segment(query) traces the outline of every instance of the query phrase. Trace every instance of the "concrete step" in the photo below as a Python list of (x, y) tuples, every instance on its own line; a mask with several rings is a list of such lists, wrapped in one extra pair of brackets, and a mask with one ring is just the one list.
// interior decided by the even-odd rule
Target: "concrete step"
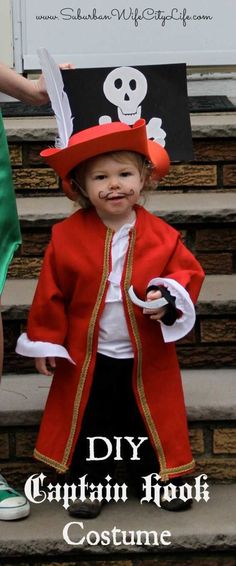
[[(236, 312), (236, 273), (229, 275), (208, 275), (205, 280), (200, 294), (197, 306), (197, 313), (205, 315), (209, 313), (214, 314), (220, 313), (224, 314), (228, 311), (231, 315)], [(20, 314), (25, 315), (32, 301), (37, 282), (37, 279), (8, 279), (2, 297), (2, 311), (10, 318), (14, 318)]]
[[(210, 500), (206, 502), (202, 500), (198, 503), (194, 501), (193, 507), (188, 511), (176, 514), (162, 510), (152, 502), (140, 504), (140, 500), (128, 499), (126, 503), (110, 503), (104, 507), (100, 516), (96, 519), (84, 521), (71, 518), (60, 503), (46, 501), (40, 504), (32, 504), (31, 515), (25, 520), (11, 523), (2, 521), (0, 533), (1, 565), (17, 563), (34, 564), (40, 562), (67, 564), (74, 565), (80, 563), (88, 565), (93, 561), (100, 560), (100, 566), (106, 562), (114, 566), (124, 560), (124, 565), (140, 564), (147, 559), (149, 564), (156, 565), (183, 564), (208, 564), (208, 560), (212, 559), (209, 564), (214, 565), (235, 564), (236, 533), (235, 529), (236, 519), (236, 485), (209, 485)], [(140, 543), (137, 538), (139, 530), (158, 533), (155, 546), (152, 536), (143, 534)], [(63, 537), (63, 531), (70, 521), (76, 522), (68, 530), (70, 541), (66, 542)], [(101, 534), (105, 530), (111, 541), (108, 545), (101, 545)], [(165, 541), (170, 543), (167, 547), (160, 543), (160, 533)], [(134, 531), (134, 544), (129, 544), (131, 535), (129, 531)], [(112, 534), (112, 528), (113, 532), (116, 527), (116, 535)], [(169, 531), (169, 537), (163, 531)], [(124, 544), (124, 535), (128, 543)]]
[[(232, 421), (236, 419), (236, 370), (223, 368), (215, 370), (208, 369), (198, 370), (182, 370), (183, 382), (187, 412), (189, 421)], [(0, 427), (28, 425), (38, 425), (44, 408), (51, 382), (51, 378), (38, 374), (18, 375), (9, 375), (3, 376), (0, 389), (1, 393), (0, 398)]]
[[(191, 445), (196, 464), (196, 475), (203, 473), (208, 474), (212, 481), (219, 483), (228, 483), (236, 480), (236, 464), (235, 447), (236, 425), (236, 370), (224, 368), (213, 370), (182, 370), (183, 383), (187, 412)], [(21, 375), (18, 368), (18, 375), (4, 375), (0, 391), (0, 469), (12, 485), (24, 486), (25, 478), (35, 473), (45, 472), (48, 478), (53, 479), (55, 473), (50, 469), (36, 461), (32, 457), (39, 426), (50, 386), (51, 379), (38, 374)]]
[[(150, 211), (163, 218), (168, 222), (174, 224), (207, 222), (212, 223), (233, 223), (236, 219), (236, 192), (231, 191), (227, 192), (216, 192), (212, 191), (193, 192), (184, 194), (178, 193), (179, 194), (159, 191), (152, 192), (145, 194), (145, 207)], [(52, 196), (36, 197), (25, 197), (17, 198), (17, 205), (19, 217), (22, 225), (27, 226), (35, 224), (45, 225), (54, 222), (59, 221), (72, 213), (75, 209), (73, 202), (63, 196), (50, 197)]]
[[(4, 123), (8, 139), (11, 142), (18, 142), (27, 141), (37, 142), (46, 141), (50, 144), (54, 142), (57, 131), (56, 122), (54, 117), (45, 117), (23, 117), (5, 118)], [(236, 133), (236, 112), (222, 112), (218, 113), (212, 112), (209, 113), (205, 112), (201, 113), (191, 114), (191, 127), (193, 135), (193, 138), (216, 138), (235, 137)]]

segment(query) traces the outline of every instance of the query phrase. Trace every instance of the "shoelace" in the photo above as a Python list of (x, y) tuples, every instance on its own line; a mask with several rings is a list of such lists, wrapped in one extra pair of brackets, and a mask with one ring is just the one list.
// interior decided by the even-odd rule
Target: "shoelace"
[(0, 476), (0, 490), (3, 491), (4, 491), (9, 494), (14, 494), (18, 495), (18, 494), (14, 489), (9, 486), (7, 482), (3, 477), (4, 476)]

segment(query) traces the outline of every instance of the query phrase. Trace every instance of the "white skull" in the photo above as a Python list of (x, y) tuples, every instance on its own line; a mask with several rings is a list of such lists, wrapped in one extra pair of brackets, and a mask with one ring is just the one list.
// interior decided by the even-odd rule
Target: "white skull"
[(134, 124), (141, 116), (141, 108), (140, 104), (145, 97), (147, 92), (147, 81), (144, 75), (139, 71), (131, 67), (121, 67), (113, 70), (109, 73), (104, 82), (103, 88), (106, 98), (115, 105), (117, 106), (118, 116), (120, 121), (130, 125)]

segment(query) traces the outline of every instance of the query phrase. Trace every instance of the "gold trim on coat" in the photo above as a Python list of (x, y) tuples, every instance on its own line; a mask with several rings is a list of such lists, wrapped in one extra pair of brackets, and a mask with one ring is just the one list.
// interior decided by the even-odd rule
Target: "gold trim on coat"
[(42, 454), (36, 449), (35, 449), (33, 454), (36, 459), (43, 462), (52, 467), (56, 469), (58, 472), (63, 473), (67, 471), (68, 467), (66, 467), (61, 464), (53, 459), (47, 457)]
[[(160, 438), (150, 412), (146, 398), (144, 389), (142, 373), (142, 345), (134, 312), (132, 303), (128, 294), (131, 279), (136, 232), (134, 228), (131, 232), (131, 237), (128, 252), (127, 263), (124, 281), (124, 290), (129, 317), (136, 344), (137, 352), (137, 389), (141, 405), (147, 426), (151, 436), (157, 453), (160, 466), (160, 476), (163, 481), (168, 480), (170, 475), (192, 471), (195, 465), (195, 461), (193, 460), (187, 464), (178, 467), (170, 468), (166, 468), (166, 461)], [(86, 352), (75, 399), (70, 433), (63, 456), (62, 462), (58, 462), (43, 455), (35, 449), (34, 454), (35, 458), (53, 467), (59, 472), (66, 472), (68, 469), (68, 461), (74, 438), (83, 390), (92, 354), (94, 331), (98, 313), (105, 290), (109, 269), (110, 247), (113, 235), (113, 231), (108, 228), (106, 236), (103, 268), (103, 272), (96, 303), (95, 303), (90, 322), (88, 331)]]
[(169, 479), (169, 475), (172, 475), (181, 472), (187, 472), (193, 470), (195, 466), (195, 460), (193, 459), (192, 461), (187, 464), (178, 467), (163, 469), (163, 473), (166, 477), (161, 479)]
[(93, 351), (93, 341), (95, 324), (97, 319), (98, 313), (104, 293), (109, 273), (109, 268), (110, 248), (113, 232), (109, 227), (106, 234), (103, 268), (103, 272), (96, 303), (95, 303), (89, 325), (87, 339), (87, 345), (85, 359), (81, 372), (77, 390), (74, 404), (71, 428), (69, 437), (66, 446), (62, 462), (62, 466), (66, 466), (68, 461), (73, 442), (77, 424), (80, 405), (84, 386)]
[[(173, 468), (163, 469), (162, 468), (162, 472), (159, 474), (161, 475), (161, 479), (164, 481), (168, 480), (170, 475), (177, 474), (181, 472), (188, 472), (193, 471), (193, 470), (195, 466), (195, 460), (192, 460), (190, 463), (185, 465)], [(34, 452), (34, 457), (38, 460), (54, 468), (60, 473), (64, 473), (68, 470), (68, 466), (64, 466), (58, 462), (54, 460), (43, 455), (35, 449)]]
[(135, 240), (136, 238), (136, 232), (133, 228), (131, 235), (131, 239), (128, 252), (127, 265), (124, 283), (124, 288), (128, 312), (137, 348), (137, 387), (139, 398), (148, 429), (149, 430), (157, 453), (160, 466), (160, 475), (162, 480), (164, 481), (168, 480), (170, 475), (181, 472), (186, 472), (192, 470), (195, 464), (194, 460), (187, 464), (173, 468), (167, 468), (165, 456), (161, 441), (149, 409), (145, 394), (142, 373), (142, 345), (134, 312), (132, 303), (129, 297), (128, 292), (131, 280), (133, 260)]
[(143, 384), (142, 369), (142, 345), (139, 334), (136, 320), (133, 308), (133, 306), (128, 294), (128, 290), (130, 285), (132, 270), (134, 250), (136, 235), (135, 229), (133, 229), (131, 235), (131, 239), (128, 252), (127, 265), (124, 283), (124, 288), (129, 316), (137, 348), (137, 388), (140, 401), (148, 429), (149, 430), (157, 453), (160, 466), (160, 476), (165, 475), (166, 470), (166, 462), (164, 453), (159, 436), (150, 412), (146, 398)]

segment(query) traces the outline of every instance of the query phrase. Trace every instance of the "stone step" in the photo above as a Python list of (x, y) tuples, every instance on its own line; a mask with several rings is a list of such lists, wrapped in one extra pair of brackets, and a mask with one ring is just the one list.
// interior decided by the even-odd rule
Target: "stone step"
[[(139, 500), (129, 498), (126, 502), (110, 503), (105, 506), (98, 518), (87, 521), (70, 517), (61, 502), (47, 502), (31, 505), (31, 514), (25, 521), (11, 522), (1, 522), (0, 538), (1, 556), (1, 565), (16, 563), (32, 564), (45, 563), (80, 564), (84, 566), (98, 560), (100, 566), (122, 564), (132, 566), (144, 563), (161, 566), (173, 564), (209, 565), (213, 566), (235, 564), (236, 528), (236, 485), (209, 485), (210, 501), (195, 502), (190, 510), (176, 514), (162, 510), (152, 502), (141, 504)], [(101, 534), (105, 530), (110, 539), (109, 545), (101, 545)], [(67, 528), (70, 541), (64, 541), (63, 532)], [(144, 531), (140, 541), (137, 531)], [(155, 542), (150, 532), (157, 532)], [(76, 523), (69, 528), (67, 524), (72, 521)], [(131, 540), (133, 530), (133, 544), (128, 544)], [(165, 546), (162, 542), (171, 542)]]
[[(202, 315), (213, 314), (227, 314), (225, 313), (235, 314), (236, 310), (236, 274), (230, 275), (208, 275), (205, 279), (204, 283), (202, 287), (197, 306), (197, 312)], [(30, 304), (31, 304), (37, 282), (37, 279), (8, 279), (5, 286), (2, 297), (2, 312), (9, 318), (15, 318), (19, 315), (26, 315)]]
[[(236, 369), (231, 369), (222, 368), (217, 370), (206, 369), (200, 370), (194, 370), (188, 369), (182, 370), (183, 383), (188, 420), (192, 422), (201, 421), (232, 421), (236, 419)], [(51, 382), (51, 378), (39, 374), (15, 375), (8, 374), (2, 377), (0, 403), (0, 427), (28, 425), (38, 425), (40, 420), (47, 397)]]
[[(41, 117), (23, 117), (5, 118), (4, 121), (8, 141), (13, 142), (31, 141), (32, 142), (43, 141), (47, 142), (51, 145), (57, 135), (57, 129), (56, 122), (54, 117)], [(205, 113), (191, 114), (191, 126), (193, 138), (234, 138), (236, 135), (236, 112), (221, 112), (217, 113), (211, 112), (203, 112)]]
[[(196, 474), (205, 473), (214, 481), (218, 483), (236, 481), (236, 452), (235, 448), (236, 430), (236, 369), (223, 369), (199, 370), (182, 370), (183, 385), (188, 419), (191, 446), (196, 463)], [(0, 402), (0, 468), (11, 484), (23, 485), (26, 477), (34, 473), (44, 472), (51, 478), (54, 472), (38, 462), (32, 459), (33, 451), (40, 422), (49, 390), (51, 379), (38, 374), (24, 375), (20, 374), (18, 369), (18, 375), (5, 375), (2, 379)]]
[[(171, 224), (200, 223), (234, 223), (236, 219), (236, 192), (231, 191), (227, 192), (216, 192), (210, 191), (195, 192), (184, 194), (180, 194), (157, 191), (148, 193), (145, 198), (145, 206), (148, 210), (161, 217)], [(17, 205), (19, 217), (23, 226), (31, 226), (35, 224), (43, 225), (47, 224), (51, 224), (64, 218), (69, 215), (75, 210), (73, 202), (63, 196), (57, 196), (53, 197), (49, 196), (41, 197), (33, 197), (17, 198)]]

